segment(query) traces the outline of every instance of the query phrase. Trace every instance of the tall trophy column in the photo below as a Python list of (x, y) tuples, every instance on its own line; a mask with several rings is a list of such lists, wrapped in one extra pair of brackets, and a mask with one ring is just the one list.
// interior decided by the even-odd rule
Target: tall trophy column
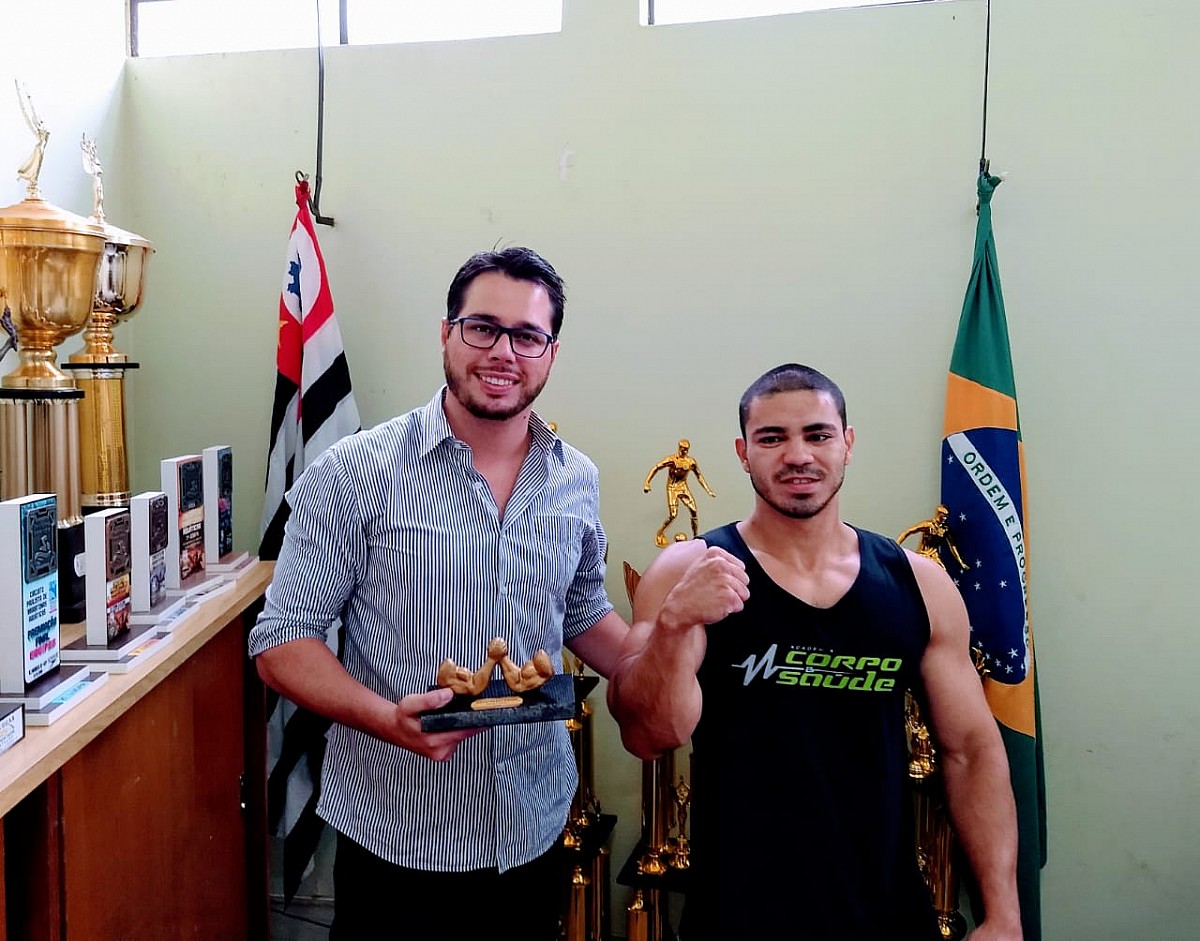
[(79, 404), (83, 394), (56, 364), (55, 347), (83, 328), (91, 311), (98, 266), (105, 245), (102, 227), (44, 201), (38, 188), (41, 159), (49, 134), (37, 116), (28, 95), (18, 83), (18, 96), (27, 123), (38, 139), (33, 153), (17, 173), (28, 184), (25, 200), (0, 210), (0, 300), (3, 304), (1, 322), (20, 358), (16, 369), (0, 379), (0, 500), (42, 492), (55, 493), (58, 501), (58, 552), (60, 613), (63, 623), (84, 620), (83, 537), (79, 451)]
[(129, 505), (131, 496), (128, 468), (124, 374), (140, 365), (113, 347), (113, 328), (136, 314), (143, 299), (146, 267), (153, 248), (150, 241), (107, 223), (103, 205), (102, 169), (94, 141), (84, 137), (81, 143), (84, 169), (93, 179), (93, 211), (88, 221), (103, 228), (105, 241), (96, 280), (90, 315), (84, 332), (84, 350), (71, 355), (63, 368), (71, 371), (85, 398), (80, 405), (80, 471), (84, 512)]

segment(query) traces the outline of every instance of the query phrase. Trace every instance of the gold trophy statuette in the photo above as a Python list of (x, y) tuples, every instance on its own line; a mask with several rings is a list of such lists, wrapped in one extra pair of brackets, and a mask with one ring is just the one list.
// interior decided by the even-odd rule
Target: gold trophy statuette
[(18, 96), (26, 122), (37, 138), (36, 149), (17, 172), (27, 183), (26, 199), (0, 210), (0, 293), (17, 335), (19, 366), (0, 380), (0, 386), (10, 389), (74, 390), (74, 382), (56, 366), (54, 348), (84, 327), (90, 314), (98, 265), (105, 245), (102, 226), (47, 203), (40, 195), (38, 178), (49, 133), (38, 117), (28, 93), (18, 81)]
[(128, 471), (124, 380), (126, 370), (139, 367), (112, 346), (114, 326), (131, 318), (139, 310), (144, 294), (146, 265), (154, 249), (148, 240), (107, 223), (104, 210), (103, 169), (95, 141), (84, 135), (80, 141), (83, 169), (93, 180), (93, 211), (88, 220), (104, 229), (105, 243), (94, 286), (91, 311), (84, 332), (84, 350), (70, 356), (65, 368), (71, 370), (85, 395), (80, 411), (82, 504), (89, 509), (128, 505), (131, 496)]
[[(946, 807), (936, 748), (916, 696), (908, 690), (905, 695), (905, 729), (909, 755), (908, 776), (912, 784), (917, 862), (931, 895), (940, 937), (946, 941), (959, 941), (967, 935), (967, 922), (958, 909), (959, 881), (954, 859), (954, 835)], [(931, 518), (910, 526), (896, 540), (900, 544), (913, 535), (921, 534), (917, 553), (933, 560), (944, 569), (943, 550), (964, 570), (969, 569), (950, 536), (947, 506), (939, 505)]]
[(949, 510), (945, 505), (938, 505), (932, 518), (917, 523), (905, 530), (897, 539), (898, 543), (903, 544), (905, 540), (920, 533), (920, 539), (916, 553), (936, 561), (944, 570), (946, 567), (941, 554), (943, 549), (948, 552), (964, 571), (971, 568), (962, 558), (957, 548), (950, 537), (950, 529), (947, 522)]
[(102, 226), (47, 203), (40, 195), (39, 176), (49, 132), (38, 116), (27, 90), (17, 81), (18, 100), (27, 124), (36, 137), (34, 152), (17, 171), (27, 184), (26, 199), (0, 210), (0, 300), (3, 321), (16, 336), (18, 366), (0, 379), (0, 500), (40, 492), (54, 492), (58, 498), (60, 613), (63, 624), (82, 619), (84, 606), (82, 568), (76, 564), (83, 550), (79, 445), (79, 401), (84, 395), (56, 364), (55, 347), (84, 328), (91, 311), (99, 262), (105, 246)]
[[(545, 650), (538, 650), (531, 659), (519, 667), (509, 658), (507, 644), (503, 638), (497, 636), (489, 643), (486, 660), (477, 671), (472, 672), (458, 666), (449, 658), (443, 660), (437, 672), (436, 681), (438, 686), (450, 688), (456, 694), (478, 697), (487, 688), (496, 667), (500, 667), (505, 683), (516, 694), (533, 690), (543, 685), (554, 673), (553, 666)], [(520, 705), (523, 699), (518, 695), (506, 697), (477, 698), (471, 705), (472, 709), (500, 708)]]
[(659, 470), (666, 469), (668, 473), (666, 495), (668, 510), (668, 516), (656, 534), (654, 543), (661, 548), (669, 545), (666, 530), (677, 517), (679, 504), (683, 504), (690, 514), (692, 537), (698, 536), (698, 511), (696, 502), (688, 486), (688, 474), (694, 474), (698, 482), (708, 495), (715, 498), (715, 494), (708, 486), (695, 459), (689, 455), (690, 443), (687, 439), (680, 439), (677, 452), (662, 459), (651, 468), (644, 483), (644, 492), (650, 492), (652, 480)]

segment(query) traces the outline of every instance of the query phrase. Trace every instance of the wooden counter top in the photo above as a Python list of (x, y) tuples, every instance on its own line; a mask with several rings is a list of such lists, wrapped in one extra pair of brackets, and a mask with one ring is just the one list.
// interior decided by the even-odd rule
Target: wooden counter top
[[(110, 674), (104, 685), (47, 727), (26, 728), (25, 738), (0, 757), (0, 816), (4, 815), (73, 757), (224, 628), (264, 592), (272, 577), (274, 564), (257, 560), (237, 577), (234, 587), (204, 602), (195, 613), (182, 620), (169, 643), (169, 649), (142, 667), (125, 674)], [(77, 625), (63, 628), (62, 643), (69, 642), (82, 628)]]

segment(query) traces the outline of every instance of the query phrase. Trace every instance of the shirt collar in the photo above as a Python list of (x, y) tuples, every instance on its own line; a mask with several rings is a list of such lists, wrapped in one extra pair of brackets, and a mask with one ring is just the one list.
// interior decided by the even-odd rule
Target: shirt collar
[[(444, 408), (444, 399), (448, 388), (444, 383), (424, 408), (420, 409), (419, 421), (420, 431), (420, 455), (425, 456), (447, 440), (458, 440), (450, 427)], [(554, 454), (560, 463), (565, 463), (562, 440), (548, 426), (536, 411), (531, 411), (529, 421), (532, 446), (544, 454)]]

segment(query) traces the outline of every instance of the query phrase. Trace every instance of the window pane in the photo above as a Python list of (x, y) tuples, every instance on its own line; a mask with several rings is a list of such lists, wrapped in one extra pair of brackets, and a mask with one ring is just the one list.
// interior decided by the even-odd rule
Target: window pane
[(728, 19), (736, 19), (781, 14), (898, 3), (925, 2), (929, 0), (641, 0), (641, 22), (645, 25), (648, 21), (649, 5), (653, 4), (655, 25), (662, 25)]
[[(138, 56), (163, 56), (289, 48), (315, 47), (317, 43), (317, 0), (151, 0), (138, 2)], [(336, 45), (339, 40), (339, 0), (320, 0), (322, 42), (327, 45)]]
[(560, 32), (562, 27), (562, 0), (347, 0), (347, 39), (352, 44), (389, 43), (478, 38)]

